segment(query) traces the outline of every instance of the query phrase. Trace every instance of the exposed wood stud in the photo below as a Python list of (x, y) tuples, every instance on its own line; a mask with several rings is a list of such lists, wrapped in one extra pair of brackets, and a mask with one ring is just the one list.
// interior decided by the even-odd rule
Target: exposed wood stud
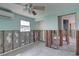
[(60, 40), (60, 46), (64, 45), (63, 44), (63, 37), (62, 30), (59, 30)]

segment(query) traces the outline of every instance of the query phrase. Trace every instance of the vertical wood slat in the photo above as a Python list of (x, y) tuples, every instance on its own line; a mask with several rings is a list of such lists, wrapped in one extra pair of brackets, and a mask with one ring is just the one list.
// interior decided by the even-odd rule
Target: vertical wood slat
[(3, 53), (3, 47), (4, 49), (3, 44), (3, 31), (1, 31), (0, 34), (1, 35), (0, 38), (0, 53)]
[(39, 36), (40, 32), (38, 30), (37, 33), (37, 39), (39, 42), (40, 34)]
[(3, 31), (0, 31), (0, 54), (4, 52), (3, 49), (4, 48), (3, 43)]
[(45, 46), (48, 47), (48, 43), (47, 36), (47, 32), (46, 29), (44, 33), (45, 35), (45, 40), (46, 38), (45, 42)]
[(35, 31), (33, 29), (33, 42), (35, 42)]
[(76, 31), (76, 55), (79, 55), (79, 31)]
[(69, 34), (67, 29), (66, 34), (66, 41), (68, 45), (69, 43)]
[(54, 31), (52, 29), (52, 46), (54, 43)]
[(32, 41), (32, 31), (30, 31), (29, 34), (29, 43), (33, 42)]
[(64, 45), (63, 44), (63, 37), (62, 30), (59, 30), (60, 40), (60, 46)]
[(49, 39), (50, 43), (50, 49), (52, 46), (52, 37), (53, 39), (52, 34), (52, 30), (50, 30), (50, 41)]
[(57, 49), (59, 46), (58, 41), (59, 43), (58, 35), (58, 31), (56, 31), (56, 45)]
[(21, 47), (20, 40), (21, 42), (20, 37), (20, 31), (18, 31), (19, 33), (19, 47)]
[(34, 41), (39, 41), (40, 37), (39, 33), (40, 34), (41, 33), (37, 30), (33, 30), (33, 41), (36, 42)]
[(38, 31), (38, 41), (40, 41), (40, 31)]
[(3, 33), (3, 54), (5, 52), (4, 41), (4, 30)]
[(35, 35), (34, 38), (35, 36), (35, 41), (37, 41), (37, 31), (35, 29)]
[(35, 38), (35, 42), (36, 40), (36, 31), (34, 32), (35, 36), (34, 35)]
[(12, 31), (12, 49), (14, 49), (14, 41), (13, 43), (14, 39), (13, 41), (13, 35), (14, 31)]
[(36, 30), (35, 35), (36, 41), (38, 41), (38, 32)]
[(58, 35), (58, 31), (56, 31), (56, 41), (55, 43), (54, 41), (54, 31), (53, 30), (49, 31), (51, 30), (47, 30), (45, 31), (46, 39), (46, 46), (48, 47), (52, 47), (54, 43), (56, 44), (57, 49), (59, 46), (59, 42)]
[(49, 31), (45, 30), (45, 34), (46, 40), (46, 47), (48, 47), (48, 32)]
[(50, 47), (50, 31), (48, 31), (48, 47)]

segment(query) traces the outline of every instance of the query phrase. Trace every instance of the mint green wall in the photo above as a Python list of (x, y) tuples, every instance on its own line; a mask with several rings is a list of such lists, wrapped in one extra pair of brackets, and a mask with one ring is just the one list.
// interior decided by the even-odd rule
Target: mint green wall
[[(58, 16), (67, 14), (71, 13), (76, 12), (76, 27), (79, 31), (79, 8), (78, 4), (77, 7), (73, 6), (74, 5), (69, 6), (65, 6), (64, 4), (64, 6), (60, 5), (62, 7), (55, 6), (49, 7), (47, 12), (46, 12), (45, 16), (41, 16), (36, 19), (41, 19), (42, 23), (43, 23), (43, 27), (41, 28), (40, 29), (43, 30), (57, 30), (58, 28)], [(26, 20), (31, 22), (31, 29), (33, 30), (38, 29), (39, 31), (39, 28), (40, 27), (36, 27), (36, 23), (34, 19), (32, 18), (27, 17), (16, 14), (15, 15), (13, 19), (8, 19), (4, 18), (6, 19), (0, 17), (0, 30), (19, 30), (20, 28), (20, 20)], [(55, 8), (52, 8), (53, 7)], [(57, 7), (58, 7), (58, 8), (57, 9)]]
[(42, 19), (43, 27), (40, 29), (45, 30), (53, 30), (58, 28), (58, 24), (57, 21), (58, 23), (57, 18), (56, 16), (50, 16), (52, 15), (48, 16), (44, 18), (42, 18), (43, 20)]
[[(71, 6), (73, 7), (62, 7), (64, 8), (60, 7), (58, 7), (60, 8), (55, 10), (54, 8), (53, 10), (51, 6), (51, 10), (50, 8), (48, 13), (47, 11), (47, 14), (45, 16), (37, 18), (40, 19), (41, 19), (41, 20), (43, 23), (44, 28), (39, 28), (42, 30), (57, 30), (58, 28), (58, 16), (64, 15), (67, 14), (76, 12), (76, 16), (77, 14), (76, 19), (76, 29), (78, 27), (79, 29), (79, 9), (76, 7)], [(37, 28), (38, 30), (38, 27)]]
[(8, 18), (4, 18), (0, 17), (0, 30), (19, 30), (20, 28), (20, 20), (26, 20), (31, 22), (31, 28), (32, 30), (35, 29), (35, 20), (33, 18), (25, 17), (21, 15), (16, 14), (15, 13), (14, 18), (10, 19)]
[(16, 14), (15, 18), (18, 19), (19, 19), (19, 29), (20, 27), (20, 20), (23, 20), (30, 21), (31, 30), (34, 30), (36, 26), (36, 22), (34, 18), (27, 17), (25, 16), (19, 15), (17, 16)]

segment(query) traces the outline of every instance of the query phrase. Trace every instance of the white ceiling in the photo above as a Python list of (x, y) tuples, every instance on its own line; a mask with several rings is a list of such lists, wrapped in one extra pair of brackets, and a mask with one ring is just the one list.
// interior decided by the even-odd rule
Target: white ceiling
[[(17, 4), (13, 3), (2, 3), (1, 2), (0, 7), (3, 7), (9, 9), (14, 12), (18, 14), (19, 14), (30, 17), (34, 18), (40, 15), (40, 14), (43, 15), (44, 13), (44, 11), (38, 11), (40, 10), (35, 11), (39, 14), (36, 16), (32, 15), (34, 14), (29, 14), (28, 12), (24, 10), (25, 6), (21, 6), (26, 4), (25, 3), (23, 4), (22, 2), (22, 5)], [(34, 5), (38, 6), (36, 5), (41, 5), (42, 6), (44, 4), (32, 4)]]
[[(37, 17), (41, 17), (42, 15), (42, 17), (52, 12), (58, 11), (59, 10), (63, 10), (67, 8), (75, 8), (79, 7), (79, 4), (77, 3), (72, 4), (70, 3), (71, 4), (67, 4), (61, 3), (63, 4), (59, 3), (33, 3), (33, 5), (38, 6), (36, 5), (41, 6), (45, 6), (45, 11), (38, 11), (40, 10), (37, 11), (38, 15), (36, 16), (32, 16), (34, 15), (27, 13), (29, 12), (22, 10), (25, 8), (23, 6), (15, 4), (16, 3), (0, 3), (0, 6), (3, 7), (7, 8), (18, 14), (20, 14), (26, 16), (36, 18)], [(21, 4), (25, 5), (27, 3), (22, 4), (24, 3)]]

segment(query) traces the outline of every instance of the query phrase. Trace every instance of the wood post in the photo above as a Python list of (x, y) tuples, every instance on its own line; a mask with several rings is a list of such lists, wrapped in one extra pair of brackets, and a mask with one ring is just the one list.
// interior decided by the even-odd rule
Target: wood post
[(53, 30), (51, 30), (50, 33), (50, 48), (52, 47), (54, 40), (53, 42), (54, 38), (53, 40), (54, 35), (53, 34)]
[(48, 31), (45, 31), (45, 35), (46, 43), (46, 47), (48, 47)]
[(79, 31), (76, 31), (76, 55), (79, 55)]
[(50, 47), (50, 31), (48, 30), (45, 31), (46, 43), (46, 47)]
[(48, 46), (49, 48), (51, 43), (50, 42), (51, 36), (50, 35), (50, 31), (48, 31)]
[(64, 45), (63, 44), (63, 37), (62, 30), (59, 30), (60, 40), (60, 46)]
[(59, 40), (58, 35), (58, 31), (56, 31), (56, 45), (58, 49), (59, 43), (58, 45)]
[(54, 31), (52, 31), (52, 45), (54, 41)]
[(54, 46), (54, 42), (55, 43), (57, 48), (59, 47), (59, 43), (58, 32), (59, 31), (55, 30), (56, 32), (56, 41), (54, 41), (54, 31), (53, 30), (49, 31), (51, 30), (47, 30), (45, 31), (46, 43), (46, 47), (50, 47), (50, 48)]
[(35, 31), (33, 31), (33, 42), (35, 42)]
[(68, 45), (69, 43), (69, 35), (68, 30), (64, 33), (66, 33), (66, 41)]

